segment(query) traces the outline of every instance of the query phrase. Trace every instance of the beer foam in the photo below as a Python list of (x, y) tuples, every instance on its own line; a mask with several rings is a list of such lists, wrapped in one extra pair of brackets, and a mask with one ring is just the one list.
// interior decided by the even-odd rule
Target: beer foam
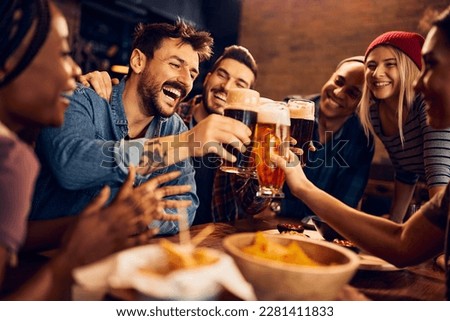
[(290, 113), (290, 117), (294, 119), (314, 120), (314, 114), (315, 110), (314, 103), (309, 101), (301, 101), (301, 100), (297, 102), (288, 102), (288, 106)]
[(287, 126), (290, 126), (290, 114), (288, 109), (285, 104), (274, 102), (269, 102), (262, 105), (258, 111), (258, 118), (257, 123), (268, 123), (279, 124)]
[(270, 102), (274, 102), (274, 100), (266, 97), (260, 97), (259, 102), (261, 104)]
[(259, 102), (260, 94), (256, 91), (251, 89), (241, 88), (233, 88), (228, 91), (227, 98), (226, 102), (229, 107), (241, 107), (245, 106), (254, 107), (258, 106)]

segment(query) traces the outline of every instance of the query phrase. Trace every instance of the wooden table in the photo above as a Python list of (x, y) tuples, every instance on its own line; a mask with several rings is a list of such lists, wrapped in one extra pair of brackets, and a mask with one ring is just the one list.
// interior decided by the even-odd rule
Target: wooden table
[[(435, 301), (444, 300), (445, 294), (445, 273), (431, 260), (420, 265), (394, 271), (367, 271), (359, 270), (355, 275), (339, 299), (344, 300), (363, 300), (363, 295), (372, 300), (393, 300), (397, 301), (406, 300), (418, 300)], [(228, 224), (222, 223), (214, 224), (215, 230), (199, 245), (223, 250), (222, 242), (225, 237), (232, 234), (242, 232), (251, 232), (261, 230), (275, 229), (278, 223), (299, 223), (296, 220), (279, 218), (269, 215), (241, 220)], [(5, 294), (15, 289), (28, 279), (37, 269), (48, 261), (48, 257), (37, 255), (29, 255), (19, 260), (21, 268), (13, 269), (4, 283)], [(108, 300), (136, 300), (140, 298), (134, 290), (113, 290), (103, 299)], [(203, 229), (206, 225), (191, 226), (190, 232), (193, 237)], [(220, 300), (237, 300), (229, 293), (224, 293)], [(178, 242), (178, 235), (165, 237), (174, 242)], [(149, 242), (154, 243), (159, 242), (160, 238), (156, 237)], [(71, 300), (69, 293), (66, 300)]]
[[(359, 270), (350, 282), (350, 290), (343, 294), (340, 299), (346, 300), (359, 299), (363, 297), (361, 294), (372, 300), (383, 300), (387, 301), (392, 300), (398, 301), (405, 300), (429, 300), (433, 301), (444, 300), (445, 290), (445, 273), (431, 260), (418, 266), (409, 267), (404, 269), (392, 271), (367, 271)], [(230, 224), (220, 223), (214, 224), (216, 230), (199, 245), (223, 250), (222, 243), (224, 237), (236, 233), (272, 229), (276, 228), (277, 223), (297, 223), (292, 219), (287, 219), (265, 216), (258, 218), (251, 218), (238, 221)], [(136, 294), (132, 291), (121, 291), (113, 291), (107, 299), (118, 299), (132, 300), (136, 299)], [(194, 236), (205, 227), (205, 224), (191, 227), (191, 235)], [(166, 237), (171, 241), (178, 242), (178, 235)], [(222, 299), (227, 300), (236, 299), (225, 294)], [(157, 243), (160, 238), (154, 238), (150, 243)]]

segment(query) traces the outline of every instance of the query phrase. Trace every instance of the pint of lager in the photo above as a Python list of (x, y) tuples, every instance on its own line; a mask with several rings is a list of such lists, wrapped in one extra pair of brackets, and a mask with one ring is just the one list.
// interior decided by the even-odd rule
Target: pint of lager
[[(229, 90), (227, 97), (227, 106), (224, 111), (225, 116), (233, 118), (242, 122), (249, 127), (253, 134), (257, 120), (257, 109), (260, 96), (258, 92), (254, 90), (241, 88), (234, 88)], [(235, 173), (245, 177), (256, 176), (254, 166), (254, 157), (252, 153), (253, 141), (244, 153), (241, 152), (230, 144), (223, 146), (238, 159), (234, 164), (229, 163), (225, 163), (219, 168), (223, 171), (230, 173)]]
[(291, 137), (295, 138), (297, 142), (295, 147), (303, 150), (303, 155), (300, 155), (299, 158), (303, 166), (305, 165), (304, 156), (308, 149), (312, 139), (314, 123), (314, 119), (315, 107), (314, 102), (309, 100), (303, 99), (290, 99), (288, 102), (288, 106), (290, 113), (291, 124), (290, 133)]
[(277, 198), (283, 198), (282, 186), (285, 179), (285, 173), (270, 160), (272, 152), (287, 158), (289, 149), (290, 125), (290, 121), (289, 110), (284, 102), (269, 102), (260, 106), (258, 110), (258, 119), (254, 135), (255, 141), (254, 150), (255, 150), (257, 174), (259, 183), (259, 190), (256, 195), (260, 197)]

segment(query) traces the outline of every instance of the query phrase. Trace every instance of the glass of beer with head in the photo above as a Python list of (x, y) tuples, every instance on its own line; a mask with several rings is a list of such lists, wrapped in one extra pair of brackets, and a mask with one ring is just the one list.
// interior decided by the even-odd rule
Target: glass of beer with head
[(255, 130), (254, 139), (255, 141), (254, 146), (257, 174), (259, 185), (259, 189), (257, 193), (257, 197), (278, 198), (283, 198), (284, 194), (282, 188), (285, 178), (284, 172), (271, 161), (271, 154), (276, 154), (287, 158), (290, 145), (290, 117), (289, 110), (286, 103), (277, 101), (264, 103), (259, 107), (258, 112), (257, 124)]
[[(254, 134), (254, 132), (257, 120), (257, 107), (258, 109), (260, 94), (256, 91), (251, 89), (239, 88), (234, 88), (229, 90), (227, 97), (227, 105), (224, 111), (224, 116), (230, 117), (240, 121), (247, 125)], [(246, 177), (250, 177), (255, 175), (255, 163), (252, 151), (253, 147), (253, 142), (246, 147), (246, 151), (242, 152), (231, 144), (225, 145), (226, 150), (236, 156), (236, 162), (232, 164), (228, 162), (224, 162), (220, 168), (221, 170), (230, 173), (234, 173)]]
[(288, 102), (288, 106), (290, 113), (291, 126), (290, 129), (290, 134), (297, 142), (294, 146), (297, 151), (302, 150), (303, 154), (298, 155), (302, 166), (305, 166), (304, 158), (305, 154), (308, 150), (311, 143), (313, 133), (314, 121), (315, 105), (313, 101), (305, 99), (290, 99)]

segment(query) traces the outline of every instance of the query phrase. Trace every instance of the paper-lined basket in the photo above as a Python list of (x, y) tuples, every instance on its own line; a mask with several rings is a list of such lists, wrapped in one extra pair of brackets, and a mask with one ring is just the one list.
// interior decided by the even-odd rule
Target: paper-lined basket
[[(109, 288), (118, 289), (132, 288), (140, 292), (144, 298), (151, 300), (215, 300), (222, 290), (225, 289), (237, 297), (246, 300), (256, 300), (252, 286), (244, 279), (231, 257), (224, 253), (213, 249), (206, 249), (211, 255), (219, 257), (217, 261), (213, 264), (194, 268), (177, 270), (167, 275), (161, 275), (149, 273), (143, 273), (142, 269), (153, 267), (157, 269), (161, 264), (165, 264), (166, 254), (159, 244), (151, 244), (137, 247), (120, 252), (93, 264), (78, 268), (74, 272), (74, 278), (77, 284), (85, 291), (106, 292)], [(190, 250), (179, 245), (173, 244), (182, 251)]]

